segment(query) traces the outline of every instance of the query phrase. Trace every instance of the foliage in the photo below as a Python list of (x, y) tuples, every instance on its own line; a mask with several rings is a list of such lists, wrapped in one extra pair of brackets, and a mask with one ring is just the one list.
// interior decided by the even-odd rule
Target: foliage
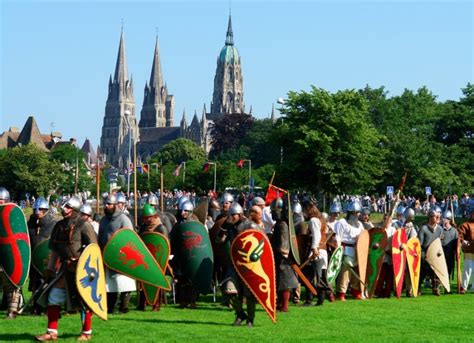
[(26, 193), (37, 196), (47, 196), (57, 190), (59, 186), (65, 182), (66, 178), (59, 162), (49, 159), (48, 153), (41, 150), (31, 143), (27, 145), (8, 149), (0, 158), (0, 184), (10, 190), (11, 196), (15, 199), (24, 199)]
[(242, 144), (242, 146), (247, 148), (248, 157), (252, 160), (252, 166), (255, 168), (268, 164), (277, 164), (280, 160), (280, 147), (274, 140), (273, 134), (275, 126), (271, 119), (264, 119), (260, 120), (255, 120), (255, 121), (251, 129), (247, 132)]
[(242, 113), (230, 113), (224, 115), (213, 123), (210, 128), (211, 132), (211, 136), (212, 148), (210, 152), (210, 157), (214, 158), (225, 151), (237, 148), (243, 141), (247, 133), (252, 127), (255, 120), (251, 115)]
[[(302, 186), (309, 190), (317, 189), (333, 193), (349, 192), (353, 193), (362, 192), (373, 189), (379, 182), (384, 170), (383, 150), (380, 146), (381, 137), (369, 119), (367, 102), (358, 92), (349, 90), (332, 94), (326, 91), (312, 87), (311, 92), (290, 92), (288, 99), (282, 112), (286, 116), (279, 121), (279, 126), (275, 138), (283, 148), (283, 163), (281, 167), (281, 172), (285, 183), (290, 187)], [(304, 178), (295, 177), (295, 174), (304, 175)]]
[(95, 186), (93, 186), (93, 177), (89, 175), (90, 173), (87, 168), (84, 161), (84, 154), (82, 150), (71, 144), (62, 144), (57, 146), (51, 151), (50, 158), (63, 166), (64, 174), (66, 178), (64, 182), (60, 184), (60, 193), (73, 194), (75, 189), (76, 171), (77, 167), (79, 167), (77, 186), (77, 191), (83, 191), (87, 190), (95, 192)]
[(206, 152), (200, 147), (190, 140), (183, 138), (179, 138), (165, 145), (156, 153), (149, 159), (148, 163), (161, 163), (165, 164), (172, 163), (177, 165), (184, 161), (185, 162), (192, 160), (196, 160), (200, 162), (204, 162), (206, 158)]

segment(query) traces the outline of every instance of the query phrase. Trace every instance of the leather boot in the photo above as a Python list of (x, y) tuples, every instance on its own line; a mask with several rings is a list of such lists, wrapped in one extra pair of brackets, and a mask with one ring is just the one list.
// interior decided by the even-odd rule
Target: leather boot
[(290, 295), (290, 290), (288, 289), (281, 292), (282, 298), (281, 308), (281, 312), (288, 312), (288, 308)]
[(360, 290), (358, 290), (352, 289), (351, 291), (352, 297), (353, 299), (358, 300), (362, 300), (363, 298), (362, 299), (362, 294)]
[(114, 310), (117, 300), (118, 296), (118, 293), (107, 293), (107, 297), (108, 313), (111, 314), (115, 311)]
[(317, 301), (316, 306), (322, 306), (324, 302), (325, 296), (325, 292), (323, 288), (322, 287), (318, 287), (317, 290)]
[(338, 300), (343, 302), (346, 301), (345, 294), (346, 293), (337, 292), (337, 298)]
[(129, 303), (131, 296), (131, 292), (122, 292), (120, 295), (120, 304), (119, 311), (124, 314), (129, 312)]

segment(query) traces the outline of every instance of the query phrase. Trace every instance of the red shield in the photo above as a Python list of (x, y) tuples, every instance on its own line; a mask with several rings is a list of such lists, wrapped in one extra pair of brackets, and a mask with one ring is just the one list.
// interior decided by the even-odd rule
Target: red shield
[(396, 230), (392, 238), (392, 261), (394, 274), (395, 288), (397, 298), (400, 298), (402, 290), (405, 273), (406, 260), (407, 250), (407, 238), (405, 229), (401, 228), (401, 229)]
[(234, 267), (240, 277), (265, 310), (273, 322), (276, 323), (276, 295), (275, 266), (272, 248), (270, 243), (264, 232), (257, 230), (250, 229), (240, 233), (236, 237), (233, 241), (231, 247), (231, 256)]
[(0, 205), (0, 263), (8, 279), (17, 287), (21, 287), (25, 282), (29, 272), (31, 253), (30, 242), (26, 220), (21, 208), (12, 203)]

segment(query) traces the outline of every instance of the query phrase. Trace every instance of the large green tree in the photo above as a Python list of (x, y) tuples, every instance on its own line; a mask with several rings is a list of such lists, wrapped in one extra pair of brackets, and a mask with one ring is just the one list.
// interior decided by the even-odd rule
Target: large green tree
[(38, 196), (47, 196), (53, 193), (65, 182), (66, 178), (60, 163), (54, 160), (49, 159), (48, 153), (41, 150), (31, 143), (27, 145), (8, 149), (5, 153), (0, 156), (0, 184), (8, 189), (13, 197), (17, 199), (25, 198), (26, 193)]
[(183, 162), (194, 160), (198, 161), (199, 163), (203, 163), (206, 158), (206, 152), (200, 147), (190, 140), (183, 138), (178, 138), (165, 145), (149, 159), (148, 163), (161, 163), (166, 164), (171, 163), (177, 165)]
[(364, 97), (357, 92), (352, 90), (340, 91), (332, 94), (322, 89), (312, 87), (310, 92), (289, 92), (288, 99), (282, 111), (284, 117), (280, 119), (279, 129), (276, 133), (275, 138), (283, 149), (282, 162), (282, 176), (281, 181), (292, 187), (302, 186), (309, 190), (316, 190), (334, 193), (348, 192), (353, 193), (369, 191), (373, 190), (379, 182), (385, 170), (384, 159), (384, 152), (380, 144), (382, 138), (370, 121), (368, 110), (368, 103)]

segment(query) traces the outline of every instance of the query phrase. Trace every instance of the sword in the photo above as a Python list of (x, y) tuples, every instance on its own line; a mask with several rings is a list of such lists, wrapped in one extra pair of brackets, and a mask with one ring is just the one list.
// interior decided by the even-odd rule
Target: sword
[(48, 281), (44, 280), (40, 286), (36, 289), (28, 300), (28, 301), (24, 303), (22, 307), (18, 310), (18, 314), (22, 314), (25, 309), (29, 306), (29, 304), (36, 302), (37, 299), (47, 287), (48, 287), (49, 283)]
[(318, 294), (317, 293), (316, 290), (311, 283), (306, 277), (296, 263), (291, 263), (291, 266), (292, 268), (300, 278), (310, 292), (314, 295)]
[(350, 272), (354, 275), (361, 284), (367, 289), (367, 286), (365, 282), (363, 282), (359, 276), (355, 271), (348, 263), (343, 260), (343, 264), (348, 267)]

